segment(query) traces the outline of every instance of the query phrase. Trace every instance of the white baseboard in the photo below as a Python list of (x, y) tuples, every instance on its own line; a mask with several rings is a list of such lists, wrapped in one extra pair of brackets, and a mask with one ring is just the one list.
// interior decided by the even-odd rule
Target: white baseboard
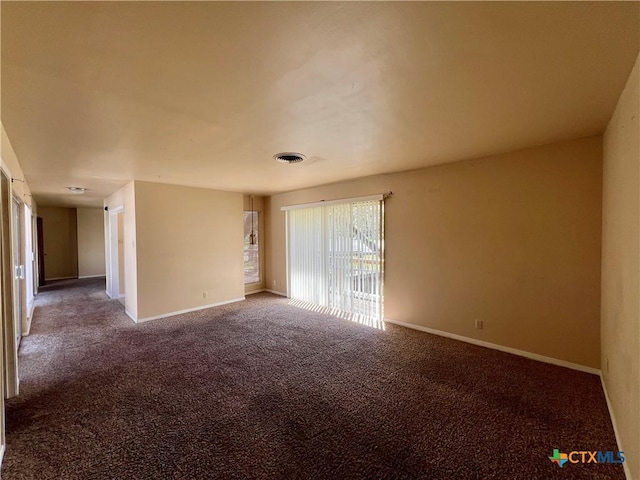
[(582, 365), (537, 354), (480, 340), (451, 333), (430, 328), (398, 321), (393, 319), (385, 318), (384, 321), (390, 323), (413, 329), (464, 342), (512, 354), (538, 361), (568, 368), (579, 371), (596, 375), (600, 375), (600, 370), (595, 368)]
[[(618, 446), (618, 450), (623, 452), (625, 451), (621, 443), (620, 436), (618, 430), (616, 421), (614, 413), (608, 394), (604, 378), (601, 373), (600, 376), (601, 382), (606, 402), (611, 420), (617, 445)], [(627, 460), (623, 464), (622, 463), (627, 480), (632, 480), (632, 479)]]
[(33, 315), (35, 308), (35, 301), (32, 301), (30, 305), (27, 306), (27, 317), (26, 328), (22, 331), (22, 336), (28, 336), (30, 332), (31, 322), (32, 324)]
[(78, 279), (78, 277), (76, 276), (68, 276), (66, 277), (61, 277), (49, 278), (45, 278), (45, 282), (50, 281), (62, 280), (71, 279)]
[(129, 312), (129, 311), (125, 309), (125, 311), (126, 315), (130, 317), (133, 321), (134, 323), (138, 323), (138, 322), (135, 316)]
[(282, 292), (277, 291), (269, 289), (265, 289), (264, 292), (266, 292), (274, 294), (280, 296), (287, 297), (287, 294)]
[[(164, 318), (182, 314), (206, 309), (246, 300), (245, 296), (229, 300), (206, 305), (196, 307), (167, 313), (155, 316), (147, 317), (141, 319), (133, 320), (137, 322), (135, 323), (140, 323)], [(132, 318), (133, 318), (128, 312), (126, 313)]]
[(6, 448), (6, 444), (5, 446), (4, 444), (0, 446), (0, 467), (1, 467), (3, 460), (4, 455)]
[(280, 296), (287, 297), (286, 293), (279, 292), (274, 290), (268, 289), (264, 288), (266, 289), (262, 289), (249, 292), (246, 292), (245, 295), (249, 295), (259, 293), (269, 293), (274, 294)]
[(106, 275), (104, 274), (99, 274), (97, 275), (79, 276), (78, 279), (98, 278), (100, 277), (105, 278), (106, 278)]
[(105, 290), (106, 295), (111, 299), (114, 299), (114, 297), (112, 296), (108, 290)]

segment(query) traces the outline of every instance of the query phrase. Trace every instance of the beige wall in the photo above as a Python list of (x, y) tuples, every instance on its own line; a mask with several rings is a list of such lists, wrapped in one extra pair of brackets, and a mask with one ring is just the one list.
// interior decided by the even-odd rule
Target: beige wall
[(603, 212), (602, 291), (602, 373), (619, 433), (620, 448), (627, 453), (628, 468), (632, 478), (640, 479), (640, 211), (640, 125), (639, 120), (640, 88), (639, 57), (604, 135)]
[[(259, 283), (247, 284), (245, 286), (245, 293), (257, 292), (265, 289), (265, 226), (264, 197), (255, 195), (253, 201), (253, 209), (258, 212), (258, 216), (257, 220), (258, 226), (258, 244), (260, 259), (260, 264), (261, 280)], [(244, 195), (243, 200), (243, 209), (250, 212), (251, 208), (250, 195)]]
[(18, 197), (20, 201), (30, 206), (35, 215), (36, 206), (31, 193), (30, 189), (12, 146), (10, 141), (3, 126), (0, 127), (1, 133), (0, 145), (1, 147), (1, 166), (7, 173), (9, 177), (26, 181), (16, 181), (11, 184), (12, 191), (12, 195)]
[(40, 207), (37, 215), (43, 219), (43, 233), (45, 260), (45, 280), (60, 278), (78, 277), (77, 213), (76, 209), (55, 207)]
[(242, 194), (196, 188), (141, 182), (135, 182), (137, 234), (138, 288), (138, 320), (180, 311), (244, 298), (243, 265), (243, 226), (242, 222), (243, 202)]
[[(267, 288), (286, 291), (285, 232), (285, 215), (279, 208), (287, 205), (394, 191), (385, 204), (385, 317), (596, 368), (600, 365), (600, 341), (599, 330), (600, 296), (601, 198), (602, 138), (598, 136), (486, 158), (402, 173), (378, 176), (272, 196), (267, 200)], [(474, 329), (474, 319), (484, 320), (484, 330)]]
[[(8, 177), (16, 179), (16, 181), (10, 183), (12, 196), (31, 208), (31, 213), (34, 218), (37, 216), (37, 206), (33, 199), (30, 189), (11, 143), (7, 135), (3, 125), (0, 124), (1, 137), (0, 140), (1, 151), (0, 166), (6, 173)], [(32, 318), (29, 314), (32, 310), (32, 306), (34, 298), (33, 293), (37, 292), (38, 279), (37, 256), (33, 257), (33, 252), (28, 252), (26, 245), (22, 244), (21, 259), (27, 268), (32, 268), (33, 272), (33, 285), (31, 298), (27, 298), (26, 279), (23, 280), (22, 287), (23, 296), (22, 301), (22, 310), (25, 314), (23, 317), (23, 334), (29, 332)], [(25, 239), (25, 217), (21, 218), (21, 238)], [(33, 240), (35, 246), (36, 238), (36, 230), (32, 227)]]
[[(14, 335), (13, 308), (7, 305), (2, 305), (3, 301), (11, 298), (7, 284), (2, 284), (2, 275), (0, 275), (0, 320), (2, 326), (0, 330), (0, 342), (3, 346), (4, 354), (0, 355), (0, 371), (7, 373), (11, 386), (7, 389), (4, 381), (0, 382), (0, 447), (5, 445), (4, 400), (5, 396), (9, 398), (17, 394), (18, 374), (18, 365), (17, 348)], [(9, 179), (10, 196), (15, 198), (31, 207), (33, 216), (36, 214), (36, 205), (31, 194), (30, 189), (3, 125), (0, 122), (0, 167), (6, 174)], [(27, 305), (31, 304), (33, 298), (27, 298), (26, 280), (22, 280), (22, 295), (21, 302), (23, 315), (21, 321), (24, 335), (29, 331), (31, 318), (28, 314)], [(21, 253), (21, 262), (27, 264), (26, 250), (22, 244)], [(25, 240), (24, 229), (24, 221), (21, 221), (21, 238)], [(13, 225), (13, 221), (9, 220), (8, 224)], [(13, 208), (9, 208), (9, 212), (13, 212)], [(13, 183), (10, 179), (16, 179)]]
[[(136, 209), (135, 182), (131, 182), (107, 198), (103, 204), (109, 209), (109, 215), (105, 215), (105, 238), (106, 260), (108, 265), (111, 259), (109, 220), (111, 217), (115, 223), (118, 219), (115, 212), (122, 208), (123, 216), (124, 269), (125, 281), (125, 308), (127, 312), (133, 319), (137, 319), (138, 313), (138, 296), (137, 292), (138, 284), (138, 273), (136, 219)], [(107, 290), (110, 291), (111, 279), (109, 270), (107, 270)], [(112, 296), (117, 296), (119, 292), (111, 292)]]
[(100, 208), (77, 208), (77, 230), (78, 252), (78, 277), (87, 277), (105, 275), (104, 221), (104, 211)]

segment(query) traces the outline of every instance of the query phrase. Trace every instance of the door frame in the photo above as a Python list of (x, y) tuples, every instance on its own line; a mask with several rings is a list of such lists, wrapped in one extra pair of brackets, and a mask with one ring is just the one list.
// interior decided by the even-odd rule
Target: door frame
[[(2, 313), (2, 338), (4, 367), (3, 371), (4, 397), (11, 398), (19, 394), (18, 361), (15, 328), (13, 292), (13, 280), (14, 272), (11, 249), (13, 242), (11, 214), (12, 214), (12, 196), (11, 177), (4, 169), (0, 169), (0, 233), (2, 237), (1, 264), (3, 306)], [(2, 187), (6, 180), (6, 189)]]
[(108, 244), (109, 250), (108, 274), (107, 295), (111, 298), (116, 299), (121, 298), (119, 281), (120, 277), (119, 266), (119, 257), (118, 238), (119, 234), (118, 227), (118, 214), (124, 214), (124, 204), (114, 208), (109, 208), (108, 213)]
[(36, 287), (35, 283), (36, 273), (36, 268), (34, 243), (34, 219), (32, 207), (25, 202), (22, 204), (23, 220), (23, 253), (22, 258), (24, 265), (25, 280), (24, 281), (24, 296), (25, 314), (23, 317), (23, 336), (29, 334), (35, 299)]
[(13, 280), (14, 290), (13, 294), (14, 302), (14, 315), (16, 343), (16, 349), (18, 349), (21, 341), (23, 331), (25, 315), (25, 306), (23, 301), (25, 297), (24, 287), (25, 273), (24, 274), (25, 266), (23, 251), (24, 238), (23, 225), (23, 202), (15, 196), (12, 196), (12, 209), (11, 220), (12, 224), (11, 237), (12, 242), (11, 247), (13, 274)]
[(36, 226), (37, 248), (37, 286), (41, 287), (45, 285), (45, 278), (44, 245), (43, 222), (43, 217), (36, 217)]

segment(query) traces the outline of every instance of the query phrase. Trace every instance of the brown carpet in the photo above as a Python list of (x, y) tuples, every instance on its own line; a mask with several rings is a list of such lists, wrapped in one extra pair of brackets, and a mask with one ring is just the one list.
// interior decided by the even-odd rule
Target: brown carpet
[(244, 302), (136, 325), (126, 317), (120, 304), (104, 295), (104, 282), (99, 280), (65, 281), (42, 289), (30, 336), (24, 338), (20, 350), (21, 396), (7, 403), (7, 450), (2, 471), (2, 479), (172, 479), (293, 478), (328, 479), (419, 478), (448, 479), (625, 478), (621, 465), (567, 464), (561, 469), (547, 458), (555, 447), (566, 453), (572, 450), (618, 450), (598, 377), (390, 325), (385, 332), (290, 306), (286, 299), (266, 294), (252, 295)]

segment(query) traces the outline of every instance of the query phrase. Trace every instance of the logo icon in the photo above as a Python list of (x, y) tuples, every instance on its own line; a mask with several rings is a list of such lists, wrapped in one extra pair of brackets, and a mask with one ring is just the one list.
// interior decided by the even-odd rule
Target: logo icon
[(625, 462), (624, 452), (604, 451), (571, 451), (569, 454), (560, 452), (558, 448), (553, 450), (553, 455), (548, 457), (552, 462), (557, 464), (561, 468), (568, 462), (572, 464), (576, 464), (580, 463), (584, 464), (588, 464), (592, 463), (597, 464), (621, 464)]
[(553, 451), (553, 455), (548, 457), (552, 462), (556, 463), (562, 468), (564, 464), (568, 462), (568, 455), (565, 453), (561, 453), (558, 449), (554, 449)]

